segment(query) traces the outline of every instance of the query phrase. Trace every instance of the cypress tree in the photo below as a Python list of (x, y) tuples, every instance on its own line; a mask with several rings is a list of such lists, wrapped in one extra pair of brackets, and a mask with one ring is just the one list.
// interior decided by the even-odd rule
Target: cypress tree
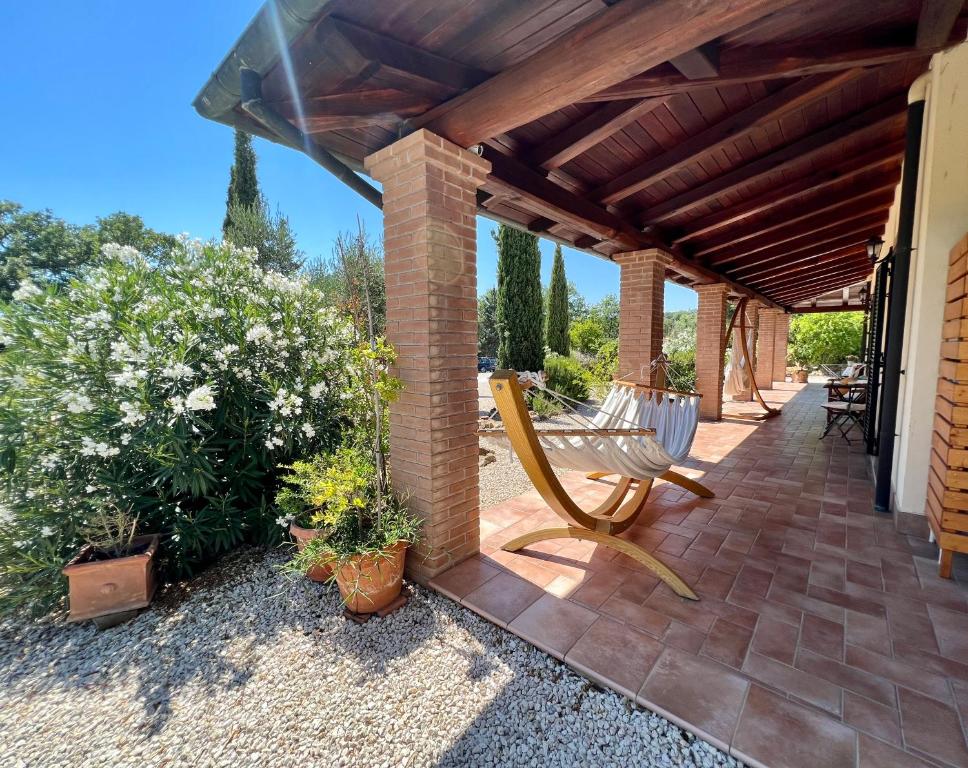
[(500, 335), (498, 350), (498, 367), (524, 371), (537, 371), (543, 368), (544, 359), (543, 338), (543, 305), (540, 278), (540, 255), (537, 236), (502, 224), (496, 236), (498, 251), (497, 285), (498, 289), (497, 322)]
[(226, 208), (226, 214), (223, 223), (223, 235), (227, 235), (233, 224), (232, 209), (237, 206), (241, 206), (247, 209), (255, 209), (261, 198), (256, 172), (256, 156), (252, 146), (252, 139), (250, 135), (236, 128), (235, 134), (234, 161), (230, 171), (230, 180), (227, 193)]
[(555, 251), (549, 292), (546, 337), (546, 345), (550, 351), (565, 356), (569, 355), (569, 326), (568, 289), (561, 246), (557, 245)]

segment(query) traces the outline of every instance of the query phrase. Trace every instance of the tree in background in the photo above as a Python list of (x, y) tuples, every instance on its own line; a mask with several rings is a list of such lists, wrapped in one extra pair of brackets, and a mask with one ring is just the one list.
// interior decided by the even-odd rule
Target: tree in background
[(496, 288), (490, 288), (478, 298), (478, 354), (487, 357), (497, 357), (499, 342), (500, 341), (497, 323), (497, 307), (498, 293)]
[(261, 198), (256, 171), (256, 157), (252, 144), (252, 137), (243, 131), (235, 129), (234, 163), (231, 167), (226, 203), (226, 213), (223, 223), (223, 234), (227, 240), (235, 222), (233, 211), (234, 206), (241, 206), (245, 209), (252, 209), (259, 203)]
[(540, 256), (537, 237), (532, 234), (501, 224), (495, 237), (498, 250), (497, 285), (498, 296), (496, 317), (500, 335), (498, 351), (498, 367), (524, 371), (542, 370), (544, 360), (542, 292), (540, 278)]
[(693, 310), (670, 311), (664, 314), (664, 336), (663, 351), (668, 355), (695, 349), (696, 343), (697, 311)]
[(565, 356), (569, 355), (569, 322), (568, 289), (561, 246), (557, 244), (555, 251), (548, 300), (546, 336), (546, 346), (552, 352)]
[(574, 282), (568, 280), (568, 311), (570, 323), (585, 318), (589, 312), (589, 308), (585, 299)]
[(265, 199), (261, 194), (253, 206), (247, 206), (240, 202), (233, 205), (230, 209), (231, 222), (225, 238), (238, 247), (252, 247), (258, 252), (258, 263), (264, 269), (278, 272), (289, 275), (299, 270), (303, 262), (303, 254), (297, 247), (288, 219), (278, 211), (273, 216)]
[(571, 324), (569, 333), (571, 346), (579, 352), (585, 355), (596, 355), (603, 343), (609, 340), (605, 333), (601, 323), (597, 317), (592, 315)]
[(839, 364), (844, 362), (848, 355), (861, 355), (863, 327), (863, 312), (837, 312), (835, 313), (818, 313), (794, 315), (791, 321), (788, 349), (789, 360), (794, 363), (809, 366), (816, 366), (822, 364)]
[(620, 306), (618, 298), (613, 294), (607, 294), (596, 304), (590, 307), (589, 314), (596, 319), (601, 328), (606, 339), (617, 339), (619, 335), (619, 328)]
[(21, 282), (26, 279), (39, 283), (65, 283), (86, 266), (101, 262), (101, 245), (112, 243), (134, 247), (153, 264), (163, 263), (177, 241), (175, 237), (147, 228), (140, 216), (119, 212), (97, 219), (96, 225), (75, 226), (57, 217), (50, 210), (26, 211), (19, 204), (9, 201), (0, 201), (0, 300), (8, 302)]
[(361, 223), (358, 234), (340, 233), (337, 237), (334, 256), (328, 260), (320, 260), (306, 267), (306, 273), (313, 286), (321, 290), (330, 305), (337, 307), (342, 314), (353, 315), (353, 305), (363, 293), (361, 281), (365, 275), (372, 310), (375, 334), (381, 337), (386, 331), (386, 294), (383, 256), (378, 243), (371, 241)]

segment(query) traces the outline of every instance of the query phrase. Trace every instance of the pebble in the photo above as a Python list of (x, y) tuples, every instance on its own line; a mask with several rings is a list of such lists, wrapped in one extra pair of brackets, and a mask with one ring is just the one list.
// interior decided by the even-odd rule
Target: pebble
[(225, 558), (179, 605), (161, 602), (129, 623), (98, 633), (91, 624), (69, 625), (59, 616), (29, 623), (0, 623), (0, 766), (87, 768), (141, 766), (251, 766), (269, 768), (297, 765), (368, 766), (667, 766), (738, 767), (733, 759), (615, 693), (599, 689), (556, 660), (447, 599), (416, 586), (408, 606), (387, 618), (358, 625), (342, 618), (337, 589), (280, 574), (284, 553), (247, 550)]

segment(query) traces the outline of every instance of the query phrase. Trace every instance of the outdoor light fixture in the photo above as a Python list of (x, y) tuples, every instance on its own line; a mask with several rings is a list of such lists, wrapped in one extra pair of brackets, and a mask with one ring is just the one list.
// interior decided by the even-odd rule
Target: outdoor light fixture
[(866, 242), (866, 248), (867, 254), (872, 264), (875, 264), (877, 261), (884, 242), (880, 237), (873, 236)]
[(862, 306), (866, 308), (868, 306), (869, 292), (868, 284), (866, 282), (860, 289), (859, 294), (859, 298)]

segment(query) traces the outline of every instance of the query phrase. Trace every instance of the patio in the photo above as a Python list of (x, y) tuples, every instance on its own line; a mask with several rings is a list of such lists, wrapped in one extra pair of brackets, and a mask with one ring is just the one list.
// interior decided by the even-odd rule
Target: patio
[[(897, 532), (893, 518), (873, 514), (871, 479), (861, 445), (849, 447), (839, 438), (817, 439), (822, 429), (822, 387), (778, 383), (765, 396), (783, 407), (782, 417), (759, 423), (730, 417), (751, 408), (749, 403), (726, 403), (724, 422), (700, 424), (689, 464), (681, 470), (711, 486), (717, 498), (701, 500), (668, 483), (654, 488), (649, 513), (624, 536), (648, 549), (690, 582), (702, 598), (697, 604), (681, 599), (626, 556), (587, 542), (544, 542), (514, 555), (499, 548), (511, 538), (557, 520), (534, 491), (481, 512), (481, 553), (430, 581), (439, 591), (567, 663), (590, 678), (663, 715), (753, 766), (856, 766), (968, 765), (962, 718), (968, 708), (968, 665), (962, 664), (968, 627), (965, 583), (937, 577), (936, 548), (921, 537)], [(608, 494), (608, 481), (591, 482), (575, 472), (562, 482), (586, 507)]]

